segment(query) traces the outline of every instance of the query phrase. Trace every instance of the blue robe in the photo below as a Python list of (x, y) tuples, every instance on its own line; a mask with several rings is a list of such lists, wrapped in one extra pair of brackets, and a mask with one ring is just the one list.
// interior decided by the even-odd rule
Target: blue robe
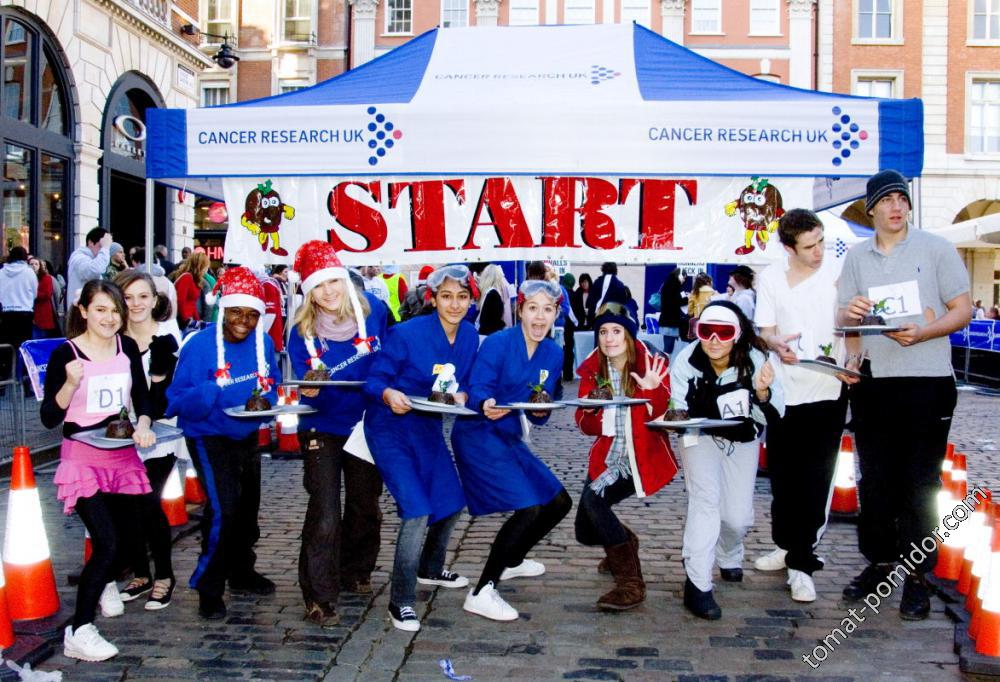
[[(549, 502), (563, 489), (563, 485), (523, 442), (518, 412), (513, 411), (499, 420), (490, 420), (483, 416), (458, 418), (453, 429), (451, 438), (470, 513), (480, 515), (521, 509)], [(529, 360), (522, 328), (518, 325), (489, 336), (483, 342), (469, 381), (470, 407), (480, 411), (483, 402), (492, 397), (499, 404), (528, 401), (532, 392), (531, 386), (541, 382), (554, 401), (562, 398), (560, 378), (563, 356), (561, 348), (551, 339), (542, 340)], [(550, 413), (538, 418), (526, 411), (527, 418), (536, 425), (546, 422)], [(540, 377), (545, 371), (548, 375), (543, 382)]]
[(364, 390), (367, 400), (364, 422), (365, 436), (375, 462), (388, 489), (395, 499), (402, 520), (428, 515), (430, 524), (458, 512), (465, 506), (465, 497), (443, 434), (442, 415), (412, 410), (404, 415), (395, 415), (382, 400), (383, 391), (389, 387), (420, 398), (429, 396), (436, 378), (434, 370), (436, 365), (453, 364), (459, 391), (464, 391), (478, 349), (478, 335), (473, 325), (464, 321), (460, 323), (454, 343), (449, 342), (436, 312), (414, 318), (389, 328), (380, 352), (371, 369)]

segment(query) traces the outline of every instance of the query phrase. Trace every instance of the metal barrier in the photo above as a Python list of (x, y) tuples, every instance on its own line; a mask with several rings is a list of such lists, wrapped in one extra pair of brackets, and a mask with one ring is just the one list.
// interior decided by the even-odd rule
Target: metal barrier
[(12, 373), (11, 377), (0, 381), (0, 464), (5, 464), (11, 461), (13, 447), (25, 445), (35, 452), (58, 446), (62, 441), (61, 429), (48, 430), (41, 424), (38, 406), (31, 389), (26, 389), (24, 383), (19, 377), (16, 349), (8, 344), (0, 344), (0, 356), (10, 353)]

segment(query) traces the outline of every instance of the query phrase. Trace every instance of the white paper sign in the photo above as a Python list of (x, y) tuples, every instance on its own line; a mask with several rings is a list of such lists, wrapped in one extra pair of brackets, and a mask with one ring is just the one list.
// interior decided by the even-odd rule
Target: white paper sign
[(869, 287), (868, 298), (876, 302), (876, 308), (872, 312), (887, 320), (897, 318), (920, 315), (922, 310), (918, 284), (916, 280), (907, 281), (874, 287)]
[(746, 389), (739, 389), (720, 395), (717, 399), (717, 403), (721, 419), (728, 419), (749, 417), (749, 391)]
[(90, 376), (87, 383), (87, 413), (95, 415), (105, 415), (117, 413), (126, 405), (129, 394), (129, 387), (130, 375), (125, 373)]

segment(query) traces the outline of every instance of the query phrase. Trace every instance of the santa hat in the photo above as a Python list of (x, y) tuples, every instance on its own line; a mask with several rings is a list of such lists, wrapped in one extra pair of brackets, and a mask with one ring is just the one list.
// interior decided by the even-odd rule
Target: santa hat
[[(358, 337), (353, 341), (358, 355), (370, 352), (373, 338), (367, 336), (365, 319), (357, 290), (350, 278), (349, 272), (342, 264), (333, 246), (320, 240), (312, 240), (303, 244), (296, 253), (293, 269), (301, 278), (301, 289), (304, 296), (315, 287), (328, 280), (341, 279), (345, 281), (345, 288), (353, 310), (358, 330)], [(310, 364), (315, 370), (323, 366), (316, 353), (314, 339), (310, 337), (305, 341), (311, 357)]]
[(434, 267), (430, 265), (424, 265), (420, 270), (417, 279), (417, 284), (424, 283), (429, 275), (434, 271)]
[[(215, 374), (218, 385), (223, 386), (231, 382), (230, 363), (225, 362), (225, 348), (223, 334), (225, 308), (243, 307), (250, 308), (263, 315), (265, 308), (263, 289), (257, 277), (246, 267), (235, 267), (227, 270), (217, 282), (211, 293), (205, 298), (210, 304), (217, 303), (219, 311), (219, 320), (216, 325), (217, 370)], [(268, 377), (268, 367), (264, 357), (263, 326), (258, 322), (255, 329), (255, 344), (257, 365), (258, 387), (262, 393), (268, 392), (274, 381)]]

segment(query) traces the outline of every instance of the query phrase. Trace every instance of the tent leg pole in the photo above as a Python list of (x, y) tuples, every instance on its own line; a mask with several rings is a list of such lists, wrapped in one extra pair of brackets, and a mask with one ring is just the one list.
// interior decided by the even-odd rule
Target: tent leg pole
[(146, 261), (145, 267), (147, 273), (152, 273), (152, 265), (155, 258), (155, 254), (153, 249), (155, 212), (155, 180), (146, 178), (145, 215), (145, 233), (144, 238)]
[(912, 180), (914, 199), (914, 221), (918, 229), (923, 229), (922, 210), (922, 196), (921, 177), (916, 177)]

